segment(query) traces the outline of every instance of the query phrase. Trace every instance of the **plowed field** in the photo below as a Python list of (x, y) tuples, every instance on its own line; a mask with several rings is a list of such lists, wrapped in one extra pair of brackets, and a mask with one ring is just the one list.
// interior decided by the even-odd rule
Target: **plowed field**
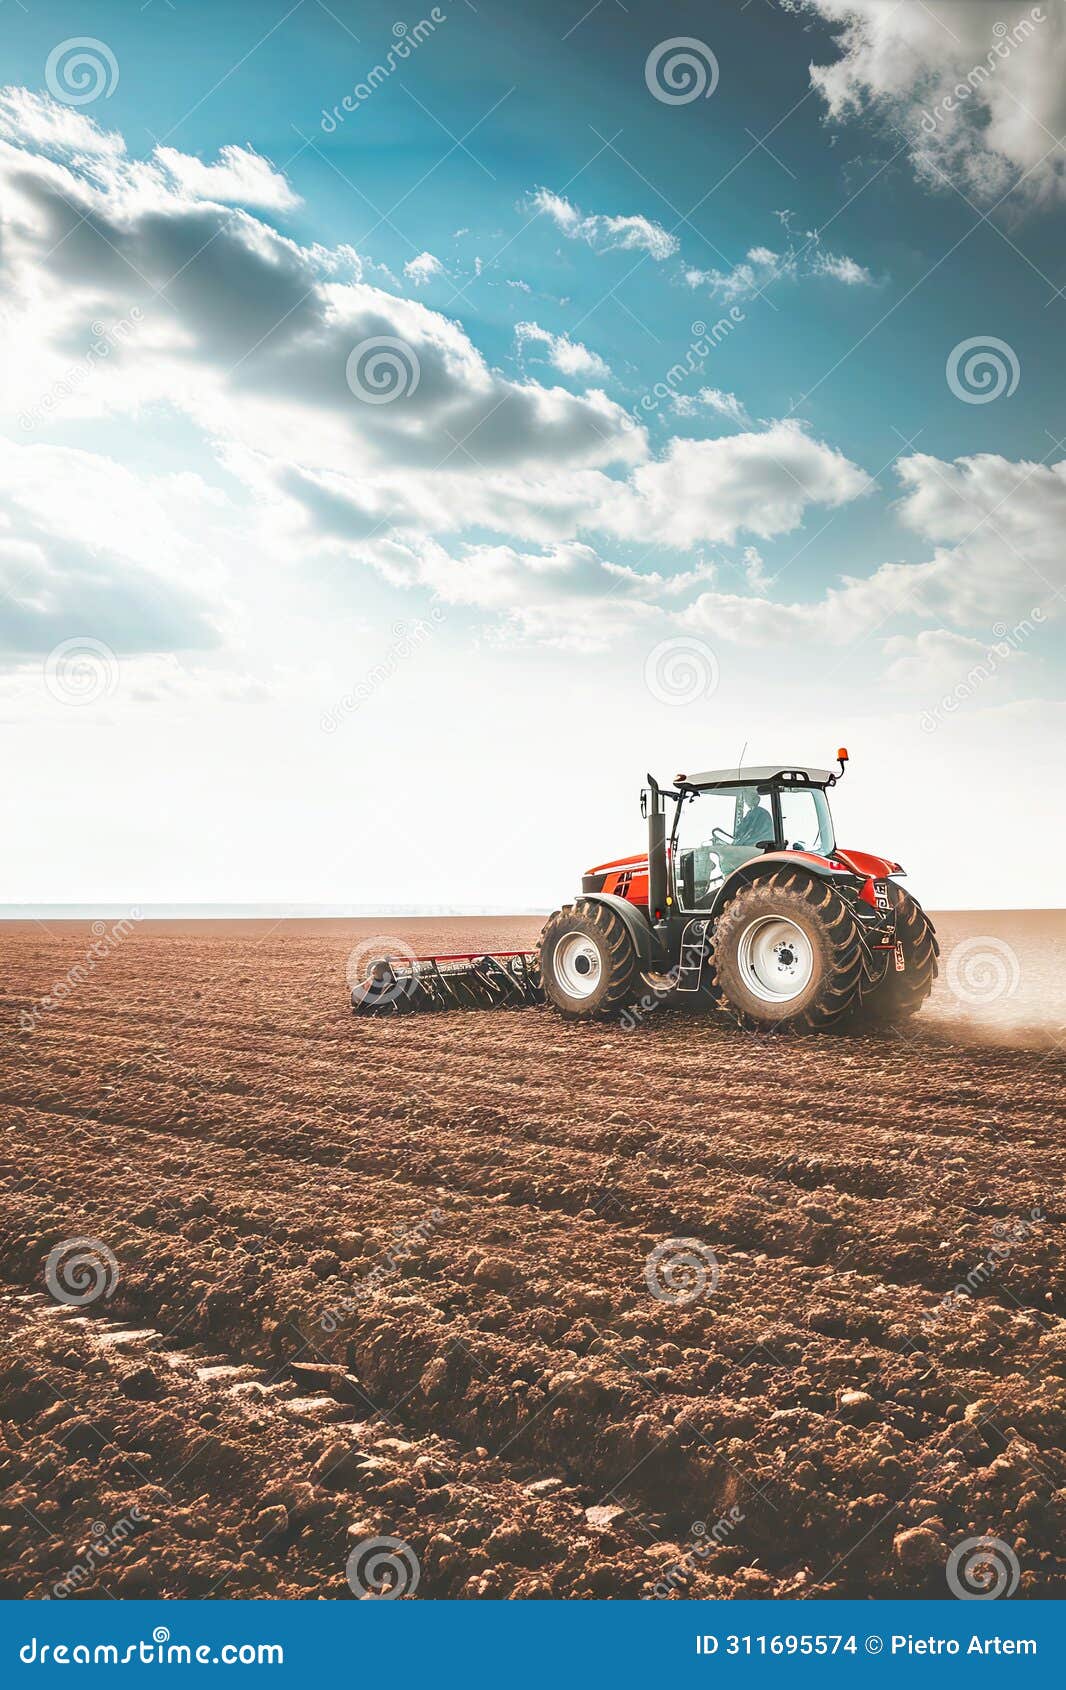
[[(1062, 917), (981, 916), (943, 919), (944, 963), (963, 941), (972, 949), (905, 1037), (749, 1038), (716, 1018), (659, 1010), (635, 1027), (567, 1025), (542, 1009), (355, 1021), (346, 1009), (345, 959), (384, 923), (139, 923), (89, 967), (89, 926), (10, 924), (0, 930), (0, 1295), (0, 1595), (342, 1597), (399, 1580), (417, 1598), (947, 1595), (951, 1577), (1018, 1579), (1018, 1596), (1066, 1596), (1066, 1289), (1062, 1261)], [(538, 921), (486, 919), (389, 924), (420, 950), (502, 949), (533, 941)], [(395, 1539), (387, 1576), (372, 1567), (377, 1538)], [(957, 1549), (979, 1535), (1001, 1540), (997, 1551)]]

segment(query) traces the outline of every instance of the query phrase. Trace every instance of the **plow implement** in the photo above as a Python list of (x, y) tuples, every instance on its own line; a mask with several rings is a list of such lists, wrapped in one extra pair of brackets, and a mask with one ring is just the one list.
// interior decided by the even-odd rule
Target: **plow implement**
[(541, 1004), (545, 1001), (535, 952), (454, 955), (431, 958), (376, 957), (369, 964), (365, 979), (353, 986), (351, 997), (353, 1014), (388, 1015), (463, 1009), (519, 1008)]

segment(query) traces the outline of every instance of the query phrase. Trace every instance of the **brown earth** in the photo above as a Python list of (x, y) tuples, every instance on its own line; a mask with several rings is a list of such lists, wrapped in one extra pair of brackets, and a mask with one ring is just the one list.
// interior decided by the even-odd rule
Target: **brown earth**
[[(944, 960), (961, 945), (993, 939), (1000, 987), (960, 964), (907, 1036), (753, 1039), (714, 1019), (661, 1009), (634, 1028), (568, 1026), (543, 1010), (354, 1021), (346, 1009), (345, 960), (385, 922), (142, 923), (89, 966), (86, 924), (7, 924), (0, 932), (0, 1177), (5, 1192), (0, 1230), (0, 1595), (349, 1597), (345, 1561), (367, 1539), (395, 1537), (420, 1597), (944, 1596), (951, 1549), (991, 1533), (1021, 1567), (1020, 1596), (1066, 1595), (1066, 1304), (1061, 1247), (1062, 916), (943, 917)], [(533, 940), (536, 918), (387, 923), (420, 950), (507, 948)], [(96, 1240), (98, 1278), (48, 1254), (70, 1239)]]

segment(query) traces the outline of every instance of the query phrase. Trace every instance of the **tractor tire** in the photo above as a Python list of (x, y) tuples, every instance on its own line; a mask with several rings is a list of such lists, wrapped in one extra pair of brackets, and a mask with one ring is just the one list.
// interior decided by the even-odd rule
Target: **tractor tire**
[(859, 1019), (869, 1026), (885, 1026), (908, 1019), (918, 1011), (929, 996), (938, 973), (939, 946), (933, 926), (921, 905), (894, 881), (889, 881), (889, 895), (894, 906), (897, 940), (902, 946), (904, 965), (902, 972), (896, 970), (893, 958), (889, 954), (886, 966), (877, 979), (867, 981), (864, 987)]
[(539, 967), (546, 1001), (570, 1020), (604, 1019), (624, 1010), (639, 995), (640, 983), (637, 954), (631, 936), (620, 916), (605, 905), (581, 898), (550, 915), (538, 942)]
[(801, 870), (784, 867), (744, 888), (731, 900), (720, 917), (714, 933), (714, 963), (717, 1003), (748, 1031), (824, 1031), (844, 1023), (859, 1004), (865, 979), (864, 949), (857, 920), (832, 885)]

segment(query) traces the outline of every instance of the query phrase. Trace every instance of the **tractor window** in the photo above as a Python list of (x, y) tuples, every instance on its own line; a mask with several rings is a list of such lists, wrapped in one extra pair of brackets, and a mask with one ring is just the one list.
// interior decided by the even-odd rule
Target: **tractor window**
[(789, 789), (782, 787), (780, 794), (783, 838), (786, 848), (805, 850), (824, 856), (830, 854), (834, 845), (833, 829), (828, 805), (824, 792), (815, 788), (801, 788)]
[(683, 910), (707, 907), (724, 878), (760, 851), (760, 846), (774, 840), (773, 803), (769, 788), (761, 791), (753, 785), (737, 785), (697, 793), (682, 803), (674, 842), (678, 904)]

